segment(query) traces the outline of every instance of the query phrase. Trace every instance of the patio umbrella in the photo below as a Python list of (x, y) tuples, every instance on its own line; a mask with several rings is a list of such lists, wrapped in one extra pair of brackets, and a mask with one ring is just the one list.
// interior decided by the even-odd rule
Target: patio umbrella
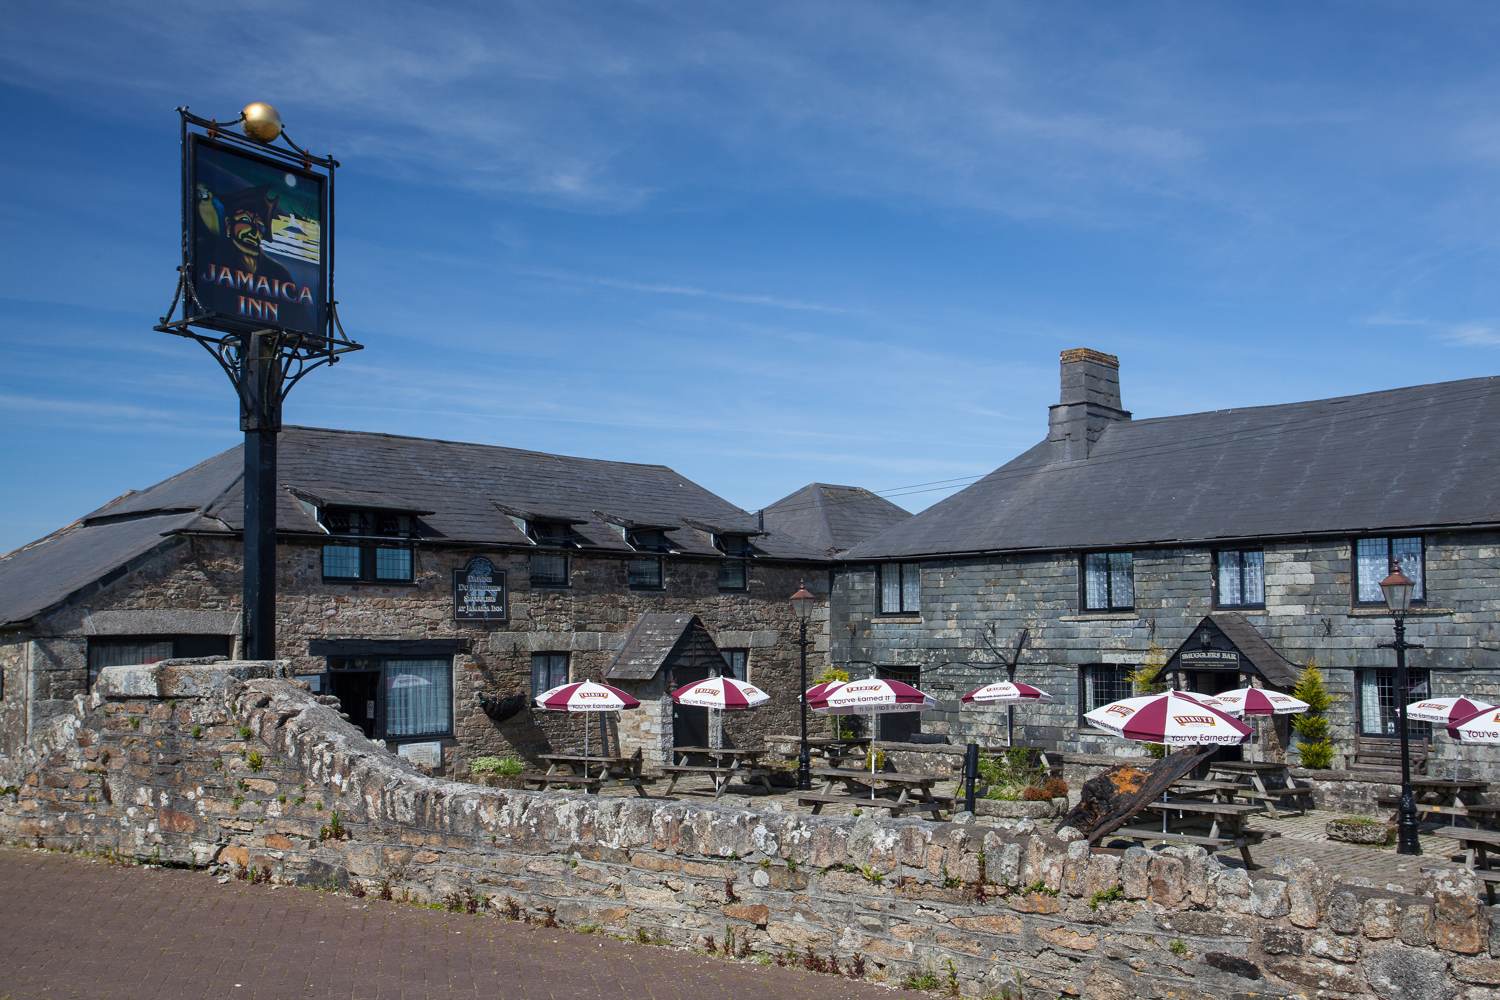
[(1449, 725), (1448, 730), (1449, 734), (1460, 742), (1467, 744), (1500, 745), (1500, 709), (1490, 705), (1469, 717)]
[[(1168, 691), (1161, 694), (1138, 696), (1117, 701), (1085, 714), (1085, 721), (1096, 728), (1133, 741), (1163, 744), (1172, 747), (1207, 745), (1237, 745), (1246, 742), (1252, 732), (1249, 726), (1183, 692)], [(1162, 811), (1163, 832), (1167, 827), (1167, 813)], [(1162, 801), (1168, 801), (1164, 790)]]
[(1281, 692), (1253, 687), (1248, 687), (1220, 693), (1215, 698), (1222, 704), (1220, 710), (1227, 714), (1241, 717), (1306, 713), (1310, 706), (1306, 702)]
[(1013, 706), (1018, 703), (1050, 701), (1053, 696), (1033, 686), (1007, 681), (1001, 681), (982, 686), (963, 695), (961, 699), (963, 704), (974, 705), (986, 705), (999, 704), (1007, 706), (1007, 746), (1013, 745)]
[(1155, 743), (1173, 747), (1200, 745), (1237, 745), (1246, 742), (1252, 731), (1249, 726), (1192, 695), (1177, 691), (1125, 698), (1084, 714), (1085, 721), (1096, 728), (1133, 741)]
[[(870, 678), (843, 683), (822, 692), (816, 703), (808, 702), (814, 709), (836, 715), (851, 714), (872, 716), (891, 713), (921, 711), (936, 705), (936, 700), (913, 686), (891, 679)], [(875, 773), (874, 742), (872, 738), (869, 754), (871, 776)], [(875, 789), (872, 781), (871, 798), (875, 798)]]
[(1479, 699), (1462, 696), (1424, 699), (1406, 706), (1406, 717), (1410, 720), (1446, 726), (1451, 726), (1467, 721), (1496, 706)]
[(712, 712), (749, 709), (769, 701), (769, 695), (754, 685), (725, 676), (714, 676), (687, 683), (670, 693), (670, 697), (674, 703), (686, 706), (707, 708)]
[[(625, 691), (606, 684), (590, 681), (566, 683), (545, 691), (536, 698), (536, 705), (544, 710), (553, 711), (590, 713), (631, 709), (639, 706), (639, 701)], [(589, 755), (589, 723), (586, 715), (585, 728), (585, 772)]]

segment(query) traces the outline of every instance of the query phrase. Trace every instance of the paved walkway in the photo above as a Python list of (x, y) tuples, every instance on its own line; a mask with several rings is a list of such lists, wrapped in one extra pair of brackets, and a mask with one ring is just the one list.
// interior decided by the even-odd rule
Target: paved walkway
[(921, 996), (823, 974), (723, 960), (676, 950), (513, 923), (494, 916), (470, 916), (290, 888), (219, 882), (205, 873), (104, 864), (73, 856), (0, 848), (0, 1000), (200, 1000), (301, 1000), (307, 998), (414, 1000), (461, 997), (488, 1000), (628, 998), (632, 1000), (706, 1000), (753, 997), (757, 1000), (891, 1000)]

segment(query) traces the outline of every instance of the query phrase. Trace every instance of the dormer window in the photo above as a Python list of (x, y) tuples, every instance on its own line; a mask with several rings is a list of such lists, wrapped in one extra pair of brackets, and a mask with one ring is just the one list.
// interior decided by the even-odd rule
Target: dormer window
[(748, 536), (733, 534), (716, 534), (714, 538), (715, 546), (726, 556), (719, 568), (718, 588), (723, 591), (743, 591), (748, 589), (748, 560), (754, 555)]
[(346, 581), (402, 583), (413, 581), (413, 543), (415, 535), (415, 518), (409, 513), (342, 507), (324, 507), (318, 509), (318, 521), (331, 538), (322, 548), (322, 573), (324, 581)]
[(627, 584), (631, 590), (664, 590), (664, 571), (662, 553), (672, 552), (672, 547), (666, 536), (665, 530), (652, 528), (636, 528), (626, 530), (626, 540), (636, 551), (644, 554), (627, 560)]
[(572, 548), (577, 546), (571, 527), (568, 523), (560, 521), (530, 520), (527, 523), (527, 534), (537, 545), (564, 547)]

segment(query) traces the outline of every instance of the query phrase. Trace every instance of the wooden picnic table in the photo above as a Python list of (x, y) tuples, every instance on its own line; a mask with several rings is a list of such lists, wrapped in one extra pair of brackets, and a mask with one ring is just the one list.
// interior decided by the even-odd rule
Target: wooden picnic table
[(1268, 815), (1274, 818), (1279, 816), (1278, 807), (1283, 805), (1285, 799), (1291, 798), (1299, 811), (1305, 815), (1311, 794), (1310, 788), (1299, 786), (1291, 776), (1288, 764), (1275, 762), (1219, 760), (1211, 762), (1208, 768), (1210, 775), (1227, 775), (1245, 788), (1238, 794), (1247, 799), (1264, 803)]
[(550, 753), (537, 755), (548, 764), (546, 772), (524, 772), (520, 776), (524, 783), (534, 784), (543, 789), (558, 786), (580, 788), (587, 792), (595, 793), (605, 784), (631, 784), (641, 797), (647, 797), (641, 772), (642, 754), (638, 751), (630, 756), (586, 755), (567, 753)]
[[(1213, 802), (1180, 798), (1167, 801), (1155, 801), (1148, 804), (1146, 809), (1163, 815), (1163, 830), (1157, 830), (1147, 827), (1128, 827), (1116, 830), (1106, 836), (1147, 842), (1184, 843), (1200, 845), (1211, 851), (1232, 846), (1239, 850), (1247, 868), (1255, 867), (1249, 849), (1271, 833), (1248, 829), (1244, 825), (1247, 817), (1266, 811), (1262, 803)], [(1191, 816), (1199, 820), (1207, 819), (1209, 823), (1207, 833), (1168, 829), (1168, 817), (1175, 813), (1180, 817)]]
[(862, 759), (866, 757), (868, 749), (872, 742), (872, 737), (852, 737), (844, 738), (822, 737), (814, 738), (810, 737), (807, 741), (810, 752), (821, 756), (828, 761), (831, 766), (837, 767), (847, 758), (859, 755)]
[(1456, 841), (1464, 850), (1466, 867), (1478, 877), (1485, 886), (1487, 902), (1492, 906), (1495, 902), (1494, 885), (1500, 882), (1500, 870), (1495, 869), (1489, 851), (1494, 848), (1500, 854), (1500, 831), (1470, 828), (1447, 827), (1433, 831), (1433, 835)]
[[(822, 789), (814, 793), (798, 795), (799, 803), (812, 805), (814, 815), (826, 804), (846, 804), (888, 809), (896, 816), (907, 810), (937, 813), (952, 806), (952, 797), (934, 794), (933, 787), (941, 781), (952, 780), (949, 776), (898, 772), (874, 772), (842, 768), (813, 768), (812, 775), (823, 779)], [(837, 784), (842, 784), (846, 791), (841, 794), (834, 791)]]
[[(1481, 798), (1490, 786), (1489, 782), (1478, 779), (1427, 777), (1412, 777), (1411, 782), (1418, 813), (1451, 817), (1450, 826), (1456, 827), (1460, 816), (1476, 822), (1485, 821), (1492, 822), (1500, 811), (1500, 806), (1481, 802)], [(1396, 797), (1383, 797), (1378, 800), (1378, 805), (1396, 808), (1398, 819), (1400, 800)]]
[(663, 773), (671, 775), (665, 794), (672, 794), (678, 781), (686, 775), (703, 775), (709, 777), (713, 784), (715, 800), (721, 796), (731, 782), (738, 779), (759, 783), (769, 793), (773, 791), (769, 769), (760, 765), (759, 760), (767, 752), (761, 749), (719, 748), (686, 746), (672, 748), (673, 764), (662, 768)]

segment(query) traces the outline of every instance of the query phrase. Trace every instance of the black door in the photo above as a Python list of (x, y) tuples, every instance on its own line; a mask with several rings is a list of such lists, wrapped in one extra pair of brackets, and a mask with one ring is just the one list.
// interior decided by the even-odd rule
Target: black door
[(327, 675), (331, 693), (339, 699), (342, 710), (349, 716), (351, 723), (361, 728), (367, 738), (375, 738), (377, 719), (377, 699), (381, 673), (377, 671), (334, 670)]
[[(673, 746), (709, 747), (709, 709), (683, 706), (673, 703)], [(701, 666), (678, 665), (672, 668), (671, 689), (709, 677), (709, 669)]]
[[(1185, 676), (1189, 692), (1205, 695), (1215, 695), (1244, 686), (1240, 684), (1241, 674), (1224, 671), (1188, 671)], [(1241, 760), (1245, 757), (1243, 745), (1219, 746), (1211, 760)], [(1253, 728), (1257, 723), (1249, 718), (1240, 719)]]
[[(912, 737), (921, 732), (921, 712), (911, 711), (905, 712), (884, 713), (876, 716), (876, 735), (879, 740), (897, 742), (910, 742)], [(920, 671), (917, 667), (908, 669), (889, 667), (883, 667), (878, 670), (879, 678), (899, 681), (920, 688)]]

